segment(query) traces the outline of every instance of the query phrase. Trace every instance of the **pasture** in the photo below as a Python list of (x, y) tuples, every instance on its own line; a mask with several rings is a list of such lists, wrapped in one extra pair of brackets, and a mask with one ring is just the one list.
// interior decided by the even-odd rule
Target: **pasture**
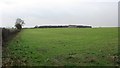
[(117, 55), (118, 57), (118, 28), (37, 28), (35, 29), (23, 29), (13, 40), (9, 41), (5, 48), (3, 52), (3, 64), (5, 65), (12, 66), (10, 65), (25, 66), (114, 66), (117, 64), (118, 60)]

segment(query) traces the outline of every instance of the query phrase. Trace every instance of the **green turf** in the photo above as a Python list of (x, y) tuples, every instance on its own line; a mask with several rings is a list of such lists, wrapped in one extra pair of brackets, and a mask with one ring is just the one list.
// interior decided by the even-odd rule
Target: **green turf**
[(21, 32), (11, 41), (9, 43), (6, 48), (7, 48), (4, 53), (3, 55), (4, 57), (4, 64), (9, 65), (19, 65), (36, 66), (54, 66), (52, 65), (59, 66), (111, 66), (115, 65), (116, 61), (116, 59), (114, 58), (118, 53), (118, 29), (116, 28), (40, 28), (38, 29), (25, 29)]

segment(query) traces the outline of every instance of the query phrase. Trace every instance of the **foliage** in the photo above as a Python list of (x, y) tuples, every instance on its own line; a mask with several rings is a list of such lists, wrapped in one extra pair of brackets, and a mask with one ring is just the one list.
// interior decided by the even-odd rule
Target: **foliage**
[(21, 30), (23, 25), (25, 24), (23, 20), (19, 18), (16, 19), (15, 27), (20, 30)]

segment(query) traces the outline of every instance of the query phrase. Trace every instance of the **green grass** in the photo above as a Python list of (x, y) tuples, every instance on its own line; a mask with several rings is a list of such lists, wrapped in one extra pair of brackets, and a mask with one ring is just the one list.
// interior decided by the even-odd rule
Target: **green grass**
[(113, 58), (118, 54), (118, 28), (43, 28), (40, 29), (25, 29), (21, 32), (11, 41), (9, 43), (6, 48), (3, 55), (4, 57), (4, 62), (2, 62), (6, 65), (19, 65), (36, 66), (76, 66), (114, 66), (116, 62), (116, 59)]

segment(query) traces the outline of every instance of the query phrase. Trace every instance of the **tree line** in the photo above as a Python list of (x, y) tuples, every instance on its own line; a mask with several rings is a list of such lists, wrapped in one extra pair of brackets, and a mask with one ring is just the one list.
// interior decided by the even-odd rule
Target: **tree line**
[(92, 26), (88, 26), (78, 25), (71, 25), (59, 26), (37, 26), (37, 25), (33, 28), (92, 28)]

